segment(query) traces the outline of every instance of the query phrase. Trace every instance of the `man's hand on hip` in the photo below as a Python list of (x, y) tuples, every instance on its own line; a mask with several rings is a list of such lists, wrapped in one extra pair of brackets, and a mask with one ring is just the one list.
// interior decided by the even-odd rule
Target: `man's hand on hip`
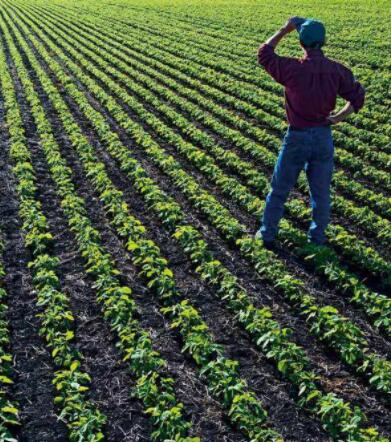
[(338, 115), (329, 115), (327, 118), (328, 122), (333, 125), (340, 123), (343, 119)]
[(334, 114), (330, 114), (327, 119), (332, 125), (337, 124), (345, 120), (348, 116), (354, 112), (354, 109), (351, 103), (347, 102), (343, 108), (341, 110)]

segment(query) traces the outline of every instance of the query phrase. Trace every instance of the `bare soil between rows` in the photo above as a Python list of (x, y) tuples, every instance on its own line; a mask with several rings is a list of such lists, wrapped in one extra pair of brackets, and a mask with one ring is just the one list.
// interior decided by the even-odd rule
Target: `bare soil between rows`
[[(133, 288), (134, 296), (140, 308), (141, 325), (151, 331), (155, 349), (159, 351), (168, 363), (168, 375), (178, 380), (176, 387), (178, 398), (182, 401), (194, 424), (193, 433), (202, 435), (204, 440), (223, 440), (229, 442), (244, 442), (243, 436), (227, 426), (227, 418), (209, 395), (203, 383), (198, 379), (194, 363), (181, 355), (180, 341), (176, 333), (171, 330), (159, 311), (159, 305), (154, 302), (148, 289), (137, 281), (137, 274), (112, 231), (101, 207), (99, 201), (85, 182), (85, 175), (72, 152), (67, 138), (62, 135), (62, 130), (46, 97), (40, 90), (40, 95), (47, 108), (49, 119), (53, 125), (58, 142), (63, 148), (63, 153), (75, 174), (78, 194), (89, 202), (87, 209), (89, 217), (93, 222), (94, 227), (100, 231), (104, 245), (113, 255), (121, 272), (121, 282)], [(129, 399), (129, 386), (133, 385), (126, 373), (116, 375), (116, 371), (121, 370), (125, 371), (124, 364), (119, 364), (120, 357), (113, 348), (114, 340), (101, 318), (101, 314), (93, 299), (85, 297), (84, 301), (75, 299), (71, 309), (78, 312), (76, 331), (77, 344), (86, 356), (86, 366), (92, 378), (91, 398), (108, 417), (107, 438), (112, 441), (123, 440), (149, 440), (147, 435), (151, 433), (150, 425), (145, 423), (146, 419), (138, 403)], [(65, 224), (55, 229), (57, 240), (64, 234), (64, 243), (58, 245), (59, 249), (67, 250), (64, 262), (68, 265), (72, 260), (67, 256), (76, 254), (74, 241)], [(66, 273), (66, 281), (73, 280), (68, 289), (78, 291), (73, 297), (81, 296), (80, 291), (85, 289), (81, 267), (76, 272), (74, 268)], [(47, 196), (54, 207), (59, 207), (60, 203), (54, 191), (54, 184), (49, 177), (42, 179), (42, 185), (49, 190)], [(42, 153), (36, 153), (44, 163)], [(56, 221), (63, 222), (60, 216)], [(47, 166), (41, 163), (41, 169)]]
[(31, 254), (26, 250), (22, 233), (22, 223), (18, 213), (19, 207), (16, 192), (16, 181), (12, 171), (13, 164), (9, 156), (9, 147), (8, 130), (5, 121), (3, 97), (0, 98), (0, 180), (1, 184), (0, 195), (0, 221), (5, 243), (4, 257), (4, 266), (6, 273), (4, 287), (8, 295), (7, 302), (8, 307), (7, 316), (9, 323), (11, 353), (13, 357), (13, 385), (8, 389), (10, 398), (16, 401), (20, 414), (21, 426), (13, 428), (12, 432), (20, 442), (63, 442), (67, 440), (67, 432), (65, 424), (60, 420), (53, 404), (55, 393), (52, 381), (55, 369), (48, 350), (43, 339), (39, 334), (40, 321), (37, 316), (42, 310), (36, 306), (36, 296), (28, 266), (32, 258)]
[[(150, 235), (168, 258), (176, 276), (181, 292), (199, 308), (218, 341), (223, 343), (228, 355), (241, 361), (241, 373), (267, 405), (273, 422), (284, 431), (289, 440), (328, 440), (319, 425), (296, 408), (290, 396), (290, 386), (279, 379), (273, 367), (254, 347), (240, 329), (229, 326), (234, 322), (221, 302), (216, 300), (212, 292), (195, 277), (186, 258), (139, 198), (130, 188), (130, 183), (100, 145), (96, 136), (68, 97), (64, 96), (93, 145), (97, 148), (100, 158), (107, 166), (110, 177), (119, 188), (124, 191), (129, 206), (148, 228)], [(272, 306), (278, 317), (295, 330), (295, 338), (307, 348), (322, 351), (311, 351), (311, 357), (316, 359), (315, 365), (324, 367), (323, 375), (332, 365), (329, 389), (341, 389), (337, 392), (361, 405), (369, 416), (369, 423), (376, 423), (387, 434), (391, 434), (384, 402), (371, 393), (363, 382), (357, 380), (339, 364), (337, 360), (324, 349), (320, 348), (305, 332), (302, 320), (292, 316), (284, 302), (272, 291), (265, 286), (259, 278), (239, 256), (236, 250), (223, 242), (217, 233), (200, 214), (196, 214), (184, 198), (173, 189), (168, 179), (149, 163), (142, 152), (129, 142), (129, 138), (105, 112), (105, 117), (163, 189), (181, 203), (188, 215), (188, 222), (200, 228), (205, 238), (211, 242), (214, 253), (235, 273), (240, 277), (244, 284), (259, 300)], [(176, 333), (168, 329), (168, 325), (159, 313), (159, 306), (153, 301), (146, 302), (147, 291), (142, 284), (135, 287), (135, 293), (141, 293), (137, 300), (142, 306), (142, 317), (153, 332), (158, 347), (169, 361), (170, 370), (180, 379), (178, 390), (186, 401), (185, 405), (196, 418), (196, 424), (207, 437), (222, 437), (228, 441), (241, 440), (241, 436), (230, 430), (218, 406), (209, 398), (207, 404), (201, 402), (206, 389), (195, 377), (196, 370), (191, 361), (178, 355), (180, 351), (180, 340)], [(87, 198), (89, 215), (102, 234), (104, 243), (116, 258), (117, 263), (128, 283), (135, 284), (136, 274), (120, 243), (110, 228), (97, 199), (86, 180), (77, 158), (72, 152), (70, 145), (44, 94), (40, 90), (40, 95), (44, 100), (49, 120), (54, 124), (56, 135), (69, 164), (75, 172), (79, 194)], [(94, 358), (100, 349), (99, 341), (90, 342), (90, 338), (100, 326), (99, 320), (93, 324), (100, 309), (89, 306), (91, 293), (84, 294), (85, 283), (71, 283), (70, 291), (85, 300), (75, 301), (76, 308), (81, 309), (92, 322), (84, 339), (80, 338), (81, 349)], [(82, 280), (81, 263), (75, 264), (74, 253), (70, 253), (64, 260), (63, 277)], [(46, 206), (54, 230), (58, 233), (61, 225), (61, 214), (56, 211), (56, 204)], [(219, 200), (227, 203), (235, 215), (249, 225), (253, 222), (225, 200), (212, 186), (205, 184), (207, 189), (218, 196)], [(380, 350), (385, 342), (367, 327), (364, 319), (359, 320), (371, 336), (371, 344)], [(73, 240), (66, 233), (58, 234), (58, 239), (68, 251)], [(302, 276), (307, 273), (287, 255), (287, 265)], [(195, 172), (192, 166), (180, 159), (186, 170), (204, 184), (205, 179)], [(327, 299), (333, 293), (321, 286), (314, 288), (317, 294)], [(101, 337), (105, 350), (112, 340), (108, 335)], [(49, 184), (46, 197), (54, 199), (53, 184)], [(176, 154), (156, 136), (157, 141), (171, 153)], [(84, 334), (82, 321), (79, 326), (77, 336)], [(350, 314), (357, 319), (358, 313), (348, 307)], [(305, 277), (310, 287), (312, 275), (308, 273)], [(110, 355), (106, 362), (107, 368), (114, 360)], [(89, 96), (90, 101), (101, 111), (100, 106)], [(208, 422), (216, 422), (213, 428), (208, 428)], [(97, 373), (97, 382), (103, 382)], [(207, 407), (206, 419), (202, 420)], [(335, 300), (340, 303), (344, 309), (343, 301)], [(138, 119), (129, 112), (132, 119)], [(192, 385), (191, 391), (185, 389)], [(181, 370), (187, 372), (181, 376)], [(112, 355), (117, 356), (114, 349)], [(294, 439), (289, 438), (295, 433)]]

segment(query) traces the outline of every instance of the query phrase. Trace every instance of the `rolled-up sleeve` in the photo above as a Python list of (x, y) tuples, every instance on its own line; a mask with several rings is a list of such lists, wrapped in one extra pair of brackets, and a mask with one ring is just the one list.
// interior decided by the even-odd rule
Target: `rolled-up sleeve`
[(265, 68), (266, 71), (279, 83), (286, 86), (291, 76), (292, 72), (292, 66), (295, 61), (294, 59), (287, 57), (283, 57), (276, 54), (273, 47), (267, 44), (262, 44), (258, 51), (258, 63)]
[(365, 90), (363, 86), (356, 80), (353, 74), (349, 69), (344, 67), (341, 73), (341, 77), (339, 89), (338, 93), (341, 97), (350, 102), (353, 107), (355, 112), (357, 112), (363, 107), (365, 99)]

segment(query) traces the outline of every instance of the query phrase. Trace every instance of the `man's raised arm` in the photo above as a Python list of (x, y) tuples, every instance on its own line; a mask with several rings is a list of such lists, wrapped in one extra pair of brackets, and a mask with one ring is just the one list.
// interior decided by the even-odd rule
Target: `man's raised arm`
[(305, 19), (298, 17), (291, 17), (283, 27), (261, 45), (258, 51), (258, 63), (263, 66), (268, 73), (279, 83), (285, 85), (289, 74), (289, 68), (291, 63), (291, 59), (279, 56), (275, 54), (274, 50), (283, 37), (296, 29), (298, 23)]

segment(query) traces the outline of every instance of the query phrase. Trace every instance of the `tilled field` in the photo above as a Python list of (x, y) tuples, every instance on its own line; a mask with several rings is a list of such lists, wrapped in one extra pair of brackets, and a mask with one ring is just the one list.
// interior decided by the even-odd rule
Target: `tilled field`
[[(0, 4), (0, 253), (0, 386), (0, 441), (8, 441), (241, 441), (388, 441), (391, 436), (391, 142), (388, 40), (373, 30), (380, 15), (387, 29), (387, 2), (371, 5), (358, 0), (335, 9), (331, 2), (307, 2), (298, 11), (295, 2), (245, 2), (194, 0), (190, 2), (147, 0), (82, 1), (2, 0)], [(328, 245), (320, 248), (307, 244), (306, 233), (311, 214), (308, 205), (308, 188), (303, 175), (288, 202), (276, 251), (267, 251), (255, 237), (271, 174), (286, 126), (282, 90), (256, 63), (257, 46), (292, 14), (321, 17), (330, 33), (327, 54), (349, 65), (368, 91), (365, 108), (334, 129), (336, 152), (333, 186), (333, 218), (328, 230)], [(281, 51), (299, 57), (298, 44), (292, 37), (282, 44)]]

